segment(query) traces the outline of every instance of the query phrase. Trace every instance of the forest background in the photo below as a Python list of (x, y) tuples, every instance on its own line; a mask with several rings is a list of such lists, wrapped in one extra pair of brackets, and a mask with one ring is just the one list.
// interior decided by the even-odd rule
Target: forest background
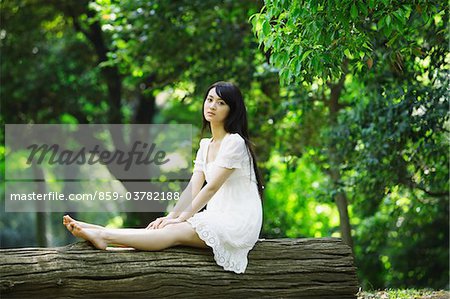
[[(1, 90), (1, 186), (0, 235), (1, 247), (60, 246), (74, 241), (61, 224), (62, 213), (6, 213), (4, 209), (5, 158), (9, 151), (4, 145), (4, 124), (191, 124), (197, 128), (201, 128), (202, 102), (206, 88), (217, 80), (229, 80), (237, 83), (243, 92), (249, 115), (249, 128), (265, 183), (264, 220), (262, 238), (340, 237), (352, 247), (360, 281), (364, 289), (422, 287), (449, 289), (449, 118), (448, 83), (449, 73), (448, 8), (443, 1), (352, 0), (306, 1), (214, 1), (210, 0), (170, 1), (130, 1), (108, 0), (86, 1), (17, 0), (0, 2)], [(102, 213), (80, 213), (72, 215), (89, 222), (116, 227), (143, 227), (159, 215), (154, 213), (128, 213), (114, 211)], [(197, 150), (199, 136), (194, 136), (193, 153)]]

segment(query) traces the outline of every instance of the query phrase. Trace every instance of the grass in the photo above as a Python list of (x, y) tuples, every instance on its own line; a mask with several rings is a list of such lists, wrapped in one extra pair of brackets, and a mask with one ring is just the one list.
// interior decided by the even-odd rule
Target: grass
[(360, 290), (357, 295), (358, 299), (392, 299), (396, 298), (401, 299), (450, 299), (450, 291), (439, 290), (439, 291), (428, 289), (385, 289), (387, 290), (364, 291)]

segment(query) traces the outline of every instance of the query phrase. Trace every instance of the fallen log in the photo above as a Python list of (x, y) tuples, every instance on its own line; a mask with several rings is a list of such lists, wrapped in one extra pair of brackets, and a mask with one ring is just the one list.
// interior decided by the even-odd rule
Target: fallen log
[(50, 248), (26, 248), (0, 249), (0, 298), (242, 298), (355, 298), (358, 291), (358, 282), (350, 248), (338, 238), (305, 238), (303, 239), (261, 239), (249, 254), (249, 264), (244, 274), (237, 274), (224, 270), (214, 262), (212, 250), (183, 247), (176, 247), (157, 252), (141, 251), (130, 248), (109, 247), (106, 251), (97, 250), (87, 242), (79, 242), (62, 247)]

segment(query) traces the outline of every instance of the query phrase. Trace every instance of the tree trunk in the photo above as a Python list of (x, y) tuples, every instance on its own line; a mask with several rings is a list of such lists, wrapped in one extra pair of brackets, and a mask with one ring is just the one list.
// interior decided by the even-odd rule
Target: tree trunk
[[(47, 235), (47, 227), (46, 223), (47, 217), (47, 213), (45, 212), (41, 212), (37, 209), (36, 216), (36, 241), (38, 245), (39, 246), (44, 247), (48, 246), (46, 235)], [(41, 168), (34, 164), (32, 166), (35, 178), (45, 177)], [(37, 188), (36, 193), (39, 194), (45, 194), (47, 190), (45, 189), (45, 185), (41, 184), (37, 184)], [(38, 206), (39, 205), (36, 205), (36, 209)]]
[[(351, 248), (353, 255), (353, 243), (351, 235), (351, 227), (348, 212), (348, 203), (346, 193), (342, 191), (338, 191), (334, 199), (339, 212), (341, 233), (343, 241)], [(330, 127), (334, 127), (337, 123), (337, 119), (338, 113), (342, 106), (339, 102), (340, 95), (344, 84), (347, 71), (348, 60), (344, 60), (343, 67), (344, 72), (339, 80), (336, 84), (330, 84), (330, 98), (328, 103)], [(338, 157), (336, 148), (334, 144), (330, 144), (329, 152), (330, 166), (330, 174), (333, 184), (336, 189), (341, 185), (341, 174), (338, 166), (343, 162)]]
[(260, 240), (249, 254), (249, 263), (244, 275), (224, 270), (215, 263), (211, 249), (202, 249), (183, 247), (170, 248), (160, 252), (140, 251), (129, 248), (108, 247), (107, 251), (98, 250), (90, 246), (87, 241), (56, 248), (21, 248), (0, 250), (0, 270), (2, 274), (0, 281), (1, 298), (132, 298), (239, 298), (243, 297), (258, 298), (356, 298), (358, 283), (353, 259), (350, 248), (338, 238), (306, 238), (304, 239), (282, 239)]

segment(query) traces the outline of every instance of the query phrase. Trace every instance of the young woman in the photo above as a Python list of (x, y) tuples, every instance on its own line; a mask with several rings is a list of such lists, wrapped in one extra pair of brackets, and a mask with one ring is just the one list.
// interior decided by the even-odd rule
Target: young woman
[[(178, 245), (184, 245), (202, 248), (212, 247), (215, 261), (226, 270), (243, 273), (248, 265), (247, 255), (258, 240), (262, 224), (262, 181), (256, 163), (255, 155), (249, 139), (247, 125), (247, 115), (241, 92), (233, 83), (219, 81), (210, 86), (207, 91), (203, 105), (203, 120), (202, 135), (207, 126), (213, 138), (202, 138), (194, 163), (194, 171), (186, 190), (190, 190), (192, 196), (187, 206), (181, 199), (171, 213), (152, 222), (144, 229), (108, 229), (100, 226), (77, 221), (67, 215), (63, 217), (63, 223), (74, 236), (90, 241), (97, 248), (105, 250), (108, 244), (117, 244), (141, 250), (155, 251)], [(205, 205), (206, 209), (199, 212)], [(202, 188), (206, 179), (207, 184)]]

